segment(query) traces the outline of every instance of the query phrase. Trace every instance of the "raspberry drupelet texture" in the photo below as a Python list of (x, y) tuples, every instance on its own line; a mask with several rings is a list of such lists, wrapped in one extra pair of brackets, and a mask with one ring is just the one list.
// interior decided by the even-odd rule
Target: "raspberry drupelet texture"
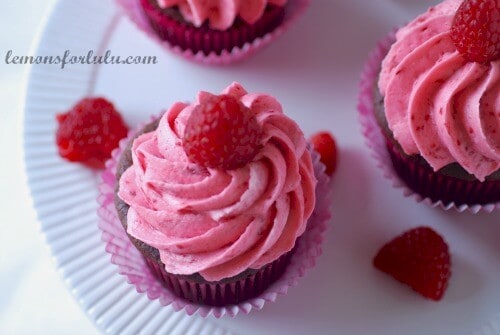
[(58, 127), (56, 134), (56, 142), (60, 156), (71, 162), (79, 162), (89, 167), (98, 169), (103, 168), (107, 159), (111, 158), (111, 153), (118, 145), (120, 140), (127, 136), (128, 129), (121, 116), (116, 110), (112, 103), (103, 98), (84, 98), (75, 105), (67, 112), (56, 116)]
[(451, 31), (451, 37), (458, 51), (469, 61), (484, 63), (498, 59), (500, 56), (500, 0), (465, 0), (458, 9), (453, 20)]
[(213, 97), (196, 108), (188, 119), (183, 140), (183, 146), (189, 159), (194, 163), (210, 168), (220, 168), (226, 170), (235, 169), (244, 165), (252, 160), (260, 149), (262, 131), (253, 112), (233, 97), (228, 95), (222, 95)]
[(447, 288), (451, 273), (450, 266), (451, 268), (450, 256), (447, 244), (441, 236), (432, 229), (428, 227), (419, 227), (408, 231), (392, 240), (382, 247), (374, 259), (374, 266), (378, 269), (390, 275), (399, 281), (409, 286), (424, 297), (437, 301), (441, 300)]

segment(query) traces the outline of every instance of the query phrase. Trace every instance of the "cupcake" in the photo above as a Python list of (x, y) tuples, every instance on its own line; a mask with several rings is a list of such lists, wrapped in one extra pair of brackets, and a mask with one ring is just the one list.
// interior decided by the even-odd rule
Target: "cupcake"
[[(464, 51), (462, 35), (471, 35), (469, 30), (478, 29), (469, 23), (461, 24), (461, 17), (485, 15), (467, 1), (461, 6), (460, 0), (447, 0), (430, 9), (386, 39), (372, 54), (363, 74), (359, 107), (368, 142), (375, 150), (383, 165), (391, 165), (392, 169), (410, 190), (434, 205), (439, 204), (446, 208), (493, 207), (500, 202), (500, 63), (498, 51), (483, 59), (478, 59)], [(491, 1), (490, 16), (479, 20), (486, 23), (491, 18), (493, 29), (498, 30), (498, 2)], [(382, 139), (373, 138), (381, 133)], [(480, 48), (468, 46), (470, 50)]]
[[(157, 281), (172, 294), (189, 303), (208, 306), (234, 306), (259, 296), (278, 280), (292, 267), (314, 264), (314, 259), (318, 254), (325, 220), (329, 217), (328, 202), (317, 198), (318, 192), (329, 193), (324, 189), (328, 180), (318, 156), (311, 151), (298, 125), (284, 114), (277, 100), (268, 95), (247, 93), (241, 85), (234, 83), (218, 95), (200, 91), (194, 104), (176, 103), (159, 118), (142, 128), (117, 155), (115, 205), (120, 222), (134, 247), (140, 254)], [(130, 251), (108, 236), (104, 239), (114, 243), (114, 256), (122, 257)], [(282, 291), (296, 281), (295, 274), (277, 286)], [(138, 272), (134, 269), (130, 281), (139, 281), (138, 290), (144, 291), (144, 281), (136, 279)], [(308, 231), (320, 228), (313, 239), (306, 236)], [(108, 227), (105, 232), (118, 233)]]
[(117, 0), (137, 26), (169, 48), (186, 57), (207, 63), (226, 63), (243, 58), (268, 43), (283, 32), (288, 24), (308, 5), (309, 0), (255, 0), (249, 1), (231, 0), (227, 1), (211, 0)]

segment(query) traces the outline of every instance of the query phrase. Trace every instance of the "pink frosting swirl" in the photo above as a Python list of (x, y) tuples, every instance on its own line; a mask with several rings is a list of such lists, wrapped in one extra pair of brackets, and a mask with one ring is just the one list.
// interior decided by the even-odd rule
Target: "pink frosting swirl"
[(238, 16), (246, 22), (252, 24), (261, 18), (268, 4), (272, 4), (280, 6), (284, 6), (288, 0), (158, 0), (158, 3), (161, 8), (178, 7), (183, 17), (189, 22), (198, 27), (208, 20), (210, 28), (218, 30), (225, 30), (232, 26), (235, 19)]
[(175, 103), (162, 117), (156, 131), (142, 135), (135, 140), (132, 147), (133, 164), (120, 178), (119, 197), (130, 206), (127, 218), (128, 234), (158, 249), (167, 272), (186, 275), (200, 273), (207, 281), (215, 281), (234, 276), (250, 268), (257, 269), (275, 260), (293, 248), (296, 240), (305, 230), (307, 221), (314, 209), (316, 180), (310, 154), (303, 134), (296, 123), (283, 114), (281, 105), (271, 96), (258, 94), (248, 94), (239, 84), (234, 83), (222, 92), (238, 99), (255, 113), (263, 131), (263, 147), (252, 162), (241, 168), (229, 171), (202, 168), (189, 162), (182, 146), (182, 138), (186, 122), (193, 108), (210, 97), (210, 93), (200, 92), (194, 105)]
[(492, 61), (487, 64), (467, 62), (456, 49), (450, 37), (450, 29), (453, 18), (462, 0), (447, 0), (432, 8), (398, 31), (396, 35), (396, 40), (383, 62), (379, 83), (379, 88), (384, 98), (385, 111), (390, 129), (406, 154), (420, 154), (436, 171), (451, 163), (457, 162), (467, 171), (481, 181), (500, 168), (500, 60)]

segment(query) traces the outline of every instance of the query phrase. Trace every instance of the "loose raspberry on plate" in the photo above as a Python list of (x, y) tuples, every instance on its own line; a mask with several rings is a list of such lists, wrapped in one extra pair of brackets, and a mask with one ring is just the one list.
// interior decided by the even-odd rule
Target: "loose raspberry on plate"
[(110, 102), (103, 98), (85, 98), (80, 101), (67, 112), (56, 116), (57, 121), (59, 125), (56, 134), (56, 141), (60, 156), (72, 162), (80, 162), (91, 168), (103, 168), (105, 161), (111, 157), (112, 150), (116, 148), (120, 140), (127, 136), (128, 130), (121, 116)]
[(208, 168), (221, 168), (227, 170), (238, 168), (251, 161), (260, 150), (262, 131), (253, 112), (233, 97), (228, 95), (212, 96), (195, 108), (187, 122), (183, 139), (183, 147), (188, 157), (192, 162)]
[(416, 291), (425, 297), (437, 301), (441, 300), (446, 289), (451, 273), (450, 269), (451, 263), (447, 244), (442, 237), (429, 227), (418, 227), (407, 232), (397, 237), (383, 246), (374, 259), (374, 266), (380, 270), (392, 276), (397, 280), (408, 285)]
[(464, 0), (456, 12), (451, 29), (451, 37), (459, 52), (469, 61), (484, 63), (498, 59), (500, 56), (500, 0)]
[(338, 159), (337, 148), (335, 140), (332, 135), (328, 132), (319, 132), (312, 136), (310, 140), (313, 146), (314, 150), (318, 152), (321, 157), (321, 161), (326, 167), (326, 173), (331, 177), (336, 170)]

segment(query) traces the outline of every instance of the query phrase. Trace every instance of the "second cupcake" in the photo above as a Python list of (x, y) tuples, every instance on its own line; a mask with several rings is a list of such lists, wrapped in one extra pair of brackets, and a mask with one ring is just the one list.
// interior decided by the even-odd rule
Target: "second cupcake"
[(158, 40), (162, 45), (186, 58), (209, 64), (225, 64), (239, 60), (268, 44), (284, 32), (289, 24), (305, 10), (311, 0), (257, 0), (247, 1), (233, 0), (227, 1), (213, 0), (209, 1), (195, 0), (117, 0), (125, 12), (138, 28), (154, 39)]

